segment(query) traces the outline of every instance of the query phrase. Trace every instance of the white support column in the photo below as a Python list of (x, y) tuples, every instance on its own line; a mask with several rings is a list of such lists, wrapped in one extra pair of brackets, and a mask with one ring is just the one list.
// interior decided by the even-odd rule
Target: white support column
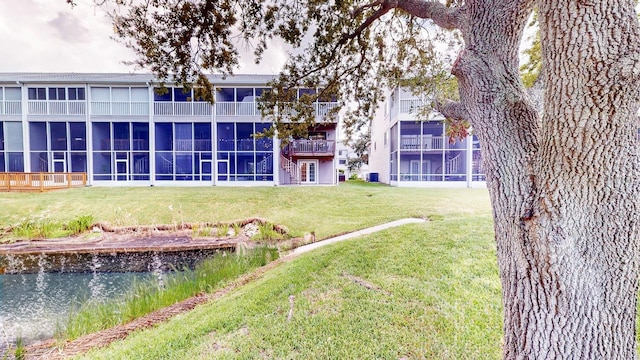
[(277, 131), (276, 129), (273, 139), (273, 181), (276, 186), (280, 185), (280, 153), (281, 151), (280, 146), (280, 142)]
[(21, 96), (22, 106), (21, 117), (22, 133), (23, 155), (23, 172), (31, 172), (30, 149), (30, 141), (28, 121), (27, 117), (28, 107), (28, 96), (26, 84), (17, 82), (21, 87)]
[[(217, 129), (217, 106), (215, 101), (212, 105), (212, 165), (212, 172), (211, 177), (212, 175), (213, 186), (218, 186), (218, 179), (217, 172), (218, 168), (217, 163), (218, 152)], [(215, 97), (216, 88), (214, 86), (213, 91), (214, 93), (213, 96), (215, 100)]]
[(91, 100), (91, 88), (88, 82), (85, 86), (85, 98), (86, 106), (85, 123), (86, 129), (85, 134), (86, 138), (85, 145), (87, 157), (87, 184), (91, 185), (93, 178), (93, 143), (92, 128), (91, 115), (92, 111)]
[(156, 173), (156, 159), (155, 130), (154, 98), (154, 91), (153, 86), (149, 83), (147, 83), (148, 97), (148, 112), (149, 134), (149, 169), (150, 183), (152, 187), (155, 183)]
[(467, 154), (466, 155), (466, 183), (468, 188), (472, 188), (472, 182), (473, 160), (473, 135), (469, 134), (466, 139), (467, 140), (466, 149)]

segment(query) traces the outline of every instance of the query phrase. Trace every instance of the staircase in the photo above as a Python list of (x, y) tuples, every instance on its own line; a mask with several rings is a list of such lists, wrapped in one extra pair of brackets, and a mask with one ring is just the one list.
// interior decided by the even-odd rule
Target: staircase
[(273, 174), (273, 155), (269, 155), (263, 158), (264, 159), (257, 163), (256, 170), (256, 174), (258, 177), (263, 176), (263, 180), (267, 180), (266, 179), (265, 177), (269, 174)]
[(450, 159), (446, 162), (446, 170), (445, 174), (457, 174), (460, 172), (461, 156), (463, 154), (459, 154), (454, 157)]
[(290, 184), (293, 185), (301, 185), (300, 169), (299, 165), (293, 162), (285, 156), (281, 155), (280, 158), (280, 166), (283, 170), (289, 174)]

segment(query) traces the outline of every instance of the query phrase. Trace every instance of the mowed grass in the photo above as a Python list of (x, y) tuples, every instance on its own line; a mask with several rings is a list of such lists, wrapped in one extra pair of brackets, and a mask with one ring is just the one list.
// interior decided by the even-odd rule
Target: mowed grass
[[(257, 216), (288, 227), (294, 235), (314, 231), (318, 239), (406, 217), (424, 217), (432, 220), (423, 224), (408, 225), (321, 248), (278, 266), (258, 280), (151, 329), (138, 332), (104, 349), (95, 350), (80, 357), (92, 359), (216, 359), (234, 358), (340, 359), (345, 358), (374, 359), (491, 359), (500, 357), (501, 323), (500, 286), (497, 270), (490, 205), (486, 189), (405, 189), (372, 184), (349, 183), (334, 187), (206, 188), (90, 188), (40, 194), (4, 194), (0, 201), (6, 210), (0, 214), (0, 224), (7, 226), (30, 216), (44, 216), (60, 223), (85, 215), (118, 225), (211, 221), (228, 221)], [(291, 294), (293, 299), (292, 319), (288, 321)]]
[(273, 223), (286, 225), (295, 237), (314, 230), (318, 239), (344, 232), (351, 231), (406, 217), (457, 216), (490, 211), (487, 192), (483, 189), (419, 189), (393, 188), (381, 185), (356, 182), (324, 187), (207, 187), (187, 188), (165, 187), (93, 187), (55, 191), (44, 193), (4, 193), (0, 195), (0, 229), (27, 221), (44, 219), (57, 223), (66, 223), (82, 216), (92, 216), (97, 221), (104, 221), (116, 225), (137, 225), (168, 224), (186, 222), (230, 221), (253, 217), (262, 217)]
[[(96, 350), (79, 357), (83, 359), (395, 359), (494, 359), (500, 357), (501, 325), (500, 286), (497, 272), (490, 217), (485, 215), (468, 218), (444, 219), (423, 224), (409, 225), (321, 248), (282, 265), (254, 282), (217, 301), (208, 303), (152, 329), (141, 331), (104, 349)], [(290, 295), (294, 295), (292, 316), (289, 320)]]

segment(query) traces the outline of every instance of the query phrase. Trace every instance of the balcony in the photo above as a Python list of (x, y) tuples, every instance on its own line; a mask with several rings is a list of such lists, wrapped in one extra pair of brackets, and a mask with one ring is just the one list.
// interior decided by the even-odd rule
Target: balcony
[(210, 103), (206, 102), (154, 102), (154, 114), (160, 116), (210, 116), (212, 113), (212, 107)]
[(148, 102), (134, 102), (124, 101), (120, 102), (116, 101), (91, 101), (91, 115), (123, 115), (144, 116), (148, 116), (149, 112), (149, 106)]
[(446, 144), (444, 136), (420, 135), (402, 135), (400, 139), (400, 149), (405, 150), (439, 150), (444, 149), (444, 145)]
[(15, 101), (11, 100), (7, 100), (3, 101), (0, 101), (1, 106), (0, 107), (0, 114), (7, 115), (21, 115), (22, 111), (22, 102), (19, 100)]
[(284, 150), (286, 155), (298, 157), (333, 157), (335, 153), (335, 141), (329, 140), (293, 140)]
[(83, 100), (41, 100), (28, 100), (28, 115), (84, 115), (86, 112), (86, 102)]
[(221, 101), (217, 101), (216, 104), (216, 115), (221, 116), (259, 116), (261, 115), (256, 102), (239, 102)]

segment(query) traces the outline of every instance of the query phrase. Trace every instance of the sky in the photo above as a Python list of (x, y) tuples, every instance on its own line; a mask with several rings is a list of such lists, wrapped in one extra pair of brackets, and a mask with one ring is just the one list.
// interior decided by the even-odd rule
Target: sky
[[(77, 6), (72, 8), (63, 0), (2, 0), (0, 4), (0, 43), (4, 51), (0, 57), (0, 72), (114, 72), (135, 73), (146, 72), (129, 65), (124, 65), (122, 61), (135, 59), (133, 52), (111, 38), (114, 34), (112, 25), (103, 10), (94, 6), (92, 0), (76, 0)], [(285, 50), (276, 44), (272, 46), (264, 58), (268, 60), (260, 65), (254, 64), (252, 56), (242, 56), (240, 67), (235, 73), (256, 74), (277, 73), (286, 60)], [(251, 52), (244, 46), (239, 49)]]

